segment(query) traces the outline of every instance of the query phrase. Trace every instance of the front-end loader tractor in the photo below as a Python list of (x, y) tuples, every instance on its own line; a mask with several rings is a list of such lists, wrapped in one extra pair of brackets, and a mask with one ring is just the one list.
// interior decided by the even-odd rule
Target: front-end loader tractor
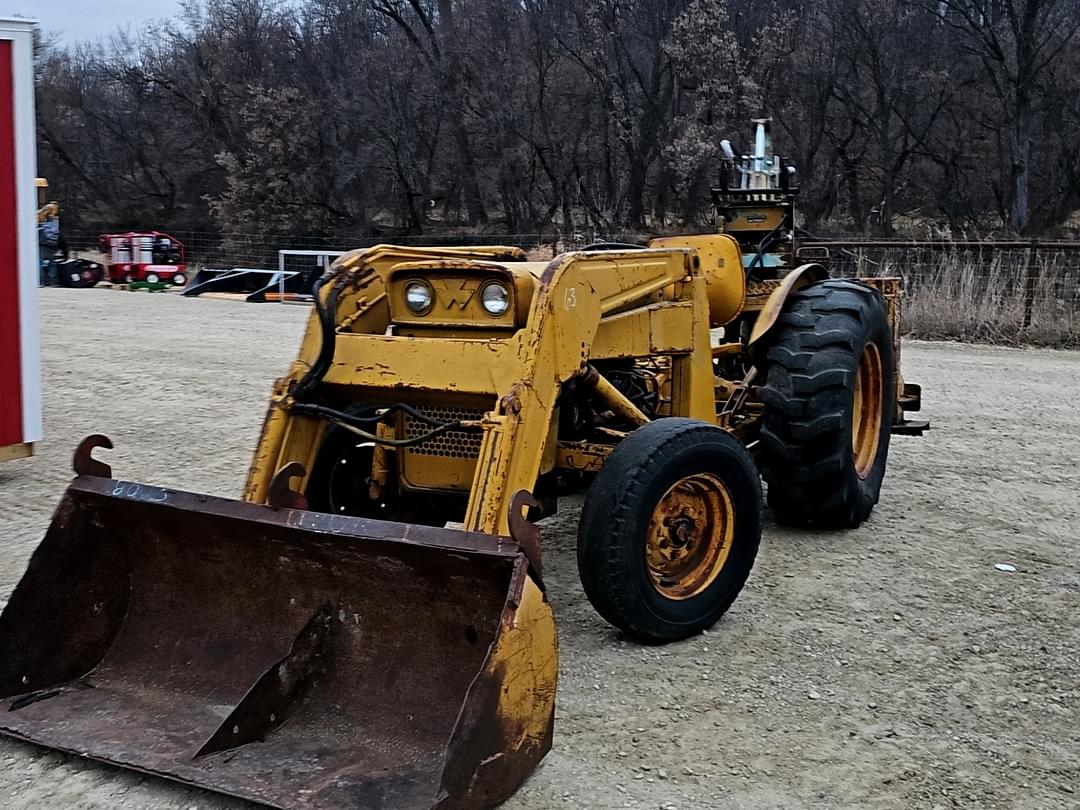
[(343, 255), (318, 285), (314, 310), (296, 361), (276, 384), (240, 502), (120, 481), (90, 451), (111, 445), (103, 436), (87, 438), (76, 453), (77, 475), (0, 619), (0, 731), (28, 740), (280, 807), (487, 807), (510, 795), (550, 748), (557, 672), (556, 632), (544, 586), (538, 519), (553, 512), (564, 493), (585, 491), (578, 536), (578, 567), (586, 595), (602, 616), (628, 636), (649, 644), (681, 639), (710, 626), (730, 607), (750, 574), (761, 535), (763, 476), (772, 510), (785, 524), (845, 528), (866, 520), (879, 496), (891, 434), (923, 429), (904, 415), (919, 408), (919, 389), (903, 382), (899, 369), (900, 280), (830, 278), (824, 263), (803, 258), (794, 239), (792, 174), (769, 150), (763, 125), (753, 155), (731, 159), (715, 195), (722, 222), (719, 233), (657, 238), (644, 247), (600, 244), (537, 263), (510, 247), (415, 248), (382, 245)]

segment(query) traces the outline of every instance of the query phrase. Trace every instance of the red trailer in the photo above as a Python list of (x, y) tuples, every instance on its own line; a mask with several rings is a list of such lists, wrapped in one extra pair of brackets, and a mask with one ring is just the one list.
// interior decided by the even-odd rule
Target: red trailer
[(100, 250), (106, 254), (107, 275), (110, 282), (114, 284), (137, 282), (162, 282), (178, 286), (186, 284), (187, 278), (183, 243), (166, 233), (154, 231), (102, 235), (99, 239)]
[(42, 436), (38, 303), (38, 272), (35, 129), (33, 61), (33, 24), (25, 20), (0, 19), (0, 461), (32, 455), (33, 446)]

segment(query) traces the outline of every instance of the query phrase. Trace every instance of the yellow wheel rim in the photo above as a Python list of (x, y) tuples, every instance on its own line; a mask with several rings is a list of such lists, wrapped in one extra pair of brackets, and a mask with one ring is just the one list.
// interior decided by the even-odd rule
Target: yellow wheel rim
[(868, 343), (861, 356), (855, 382), (852, 416), (852, 452), (856, 473), (862, 479), (867, 478), (874, 464), (879, 445), (883, 415), (884, 383), (880, 351), (874, 343)]
[(673, 600), (684, 600), (699, 594), (711, 585), (724, 567), (733, 546), (735, 513), (731, 494), (719, 478), (711, 474), (701, 473), (681, 479), (668, 489), (655, 507), (646, 532), (646, 561), (650, 580), (660, 595)]

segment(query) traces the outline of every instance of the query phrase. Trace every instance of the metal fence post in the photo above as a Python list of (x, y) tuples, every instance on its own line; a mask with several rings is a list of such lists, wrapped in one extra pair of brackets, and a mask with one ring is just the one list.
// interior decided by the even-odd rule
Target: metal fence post
[(1024, 278), (1024, 293), (1022, 329), (1028, 329), (1031, 323), (1035, 299), (1038, 273), (1038, 240), (1033, 239), (1028, 250), (1028, 258)]

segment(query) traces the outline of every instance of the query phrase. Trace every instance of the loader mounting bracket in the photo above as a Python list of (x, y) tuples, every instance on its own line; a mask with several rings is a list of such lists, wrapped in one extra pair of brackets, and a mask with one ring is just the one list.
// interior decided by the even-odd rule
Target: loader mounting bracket
[(510, 535), (520, 546), (535, 576), (536, 581), (542, 592), (545, 590), (542, 578), (542, 565), (539, 528), (525, 517), (524, 509), (537, 509), (540, 505), (533, 496), (525, 490), (520, 490), (513, 497), (510, 504), (508, 518)]
[(306, 468), (299, 462), (292, 462), (282, 467), (274, 476), (269, 487), (268, 498), (268, 505), (275, 509), (295, 509), (306, 510), (308, 506), (306, 497), (302, 494), (291, 489), (291, 481), (295, 478), (305, 478), (307, 474)]
[(98, 448), (113, 449), (114, 445), (108, 437), (100, 434), (94, 434), (83, 439), (75, 450), (73, 461), (73, 469), (77, 476), (92, 476), (104, 478), (112, 478), (111, 466), (92, 457), (92, 451)]

